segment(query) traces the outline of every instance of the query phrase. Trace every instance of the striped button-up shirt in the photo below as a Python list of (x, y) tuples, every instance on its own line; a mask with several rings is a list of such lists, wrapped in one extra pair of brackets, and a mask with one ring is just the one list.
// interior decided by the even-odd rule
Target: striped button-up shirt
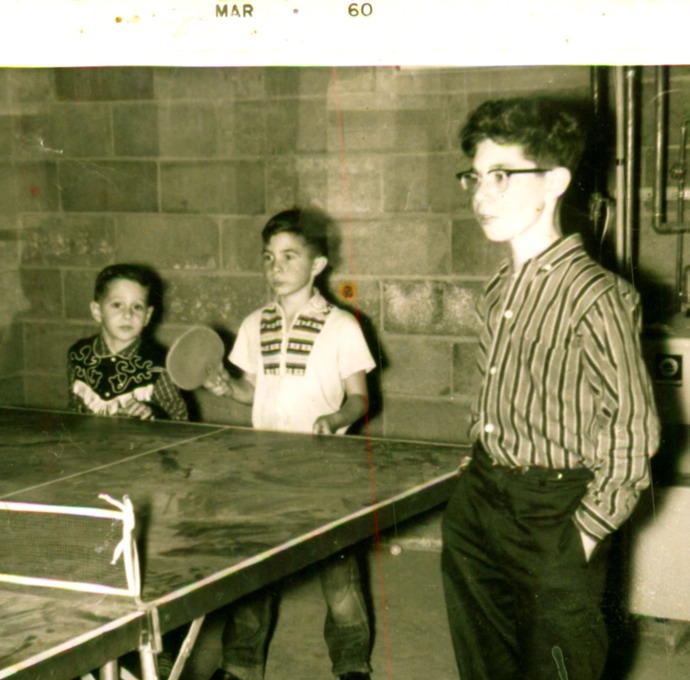
[(641, 326), (639, 296), (630, 284), (602, 268), (586, 254), (579, 235), (562, 238), (514, 273), (507, 262), (488, 284), (479, 303), (480, 322), (479, 364), (483, 379), (471, 432), (473, 440), (479, 439), (496, 464), (511, 466), (540, 466), (552, 468), (588, 468), (594, 477), (574, 517), (579, 528), (595, 538), (602, 538), (619, 527), (635, 507), (640, 491), (650, 484), (649, 459), (656, 451), (659, 440), (659, 426), (650, 380), (642, 358), (639, 335)]

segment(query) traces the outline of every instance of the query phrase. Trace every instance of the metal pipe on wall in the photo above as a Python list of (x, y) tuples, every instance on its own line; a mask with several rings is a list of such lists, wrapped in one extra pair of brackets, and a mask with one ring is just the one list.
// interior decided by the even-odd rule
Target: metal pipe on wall
[(666, 198), (667, 183), (668, 121), (669, 111), (668, 103), (669, 89), (669, 66), (658, 66), (655, 70), (655, 138), (654, 175), (652, 189), (652, 228), (659, 234), (677, 234), (674, 298), (678, 306), (682, 309), (685, 296), (684, 273), (684, 234), (690, 230), (684, 223), (684, 200), (685, 166), (687, 135), (687, 121), (683, 122), (681, 129), (679, 155), (679, 162), (671, 172), (678, 183), (678, 198), (676, 223), (666, 222), (667, 196)]
[(625, 147), (625, 215), (624, 228), (626, 236), (624, 254), (624, 271), (633, 274), (633, 270), (637, 263), (637, 235), (639, 212), (639, 110), (640, 69), (636, 67), (627, 67), (625, 71), (625, 104), (626, 108)]
[(626, 108), (625, 103), (624, 72), (623, 67), (615, 67), (615, 96), (616, 140), (615, 159), (616, 165), (615, 174), (616, 210), (615, 233), (615, 255), (617, 265), (620, 271), (627, 271), (626, 254), (628, 249), (626, 244), (627, 236), (625, 229), (626, 222), (625, 215), (626, 204), (623, 198), (626, 194), (625, 151)]

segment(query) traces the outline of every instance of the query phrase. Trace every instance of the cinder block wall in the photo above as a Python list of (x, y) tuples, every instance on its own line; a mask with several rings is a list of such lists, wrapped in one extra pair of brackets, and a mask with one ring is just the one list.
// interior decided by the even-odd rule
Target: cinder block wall
[[(221, 328), (230, 340), (243, 317), (266, 299), (260, 268), (260, 230), (270, 215), (297, 204), (322, 208), (339, 225), (342, 241), (341, 262), (332, 279), (334, 293), (360, 312), (379, 364), (378, 409), (370, 424), (373, 435), (458, 442), (465, 440), (469, 405), (477, 389), (473, 360), (476, 332), (473, 310), (474, 297), (506, 252), (486, 243), (474, 222), (453, 176), (463, 165), (456, 134), (468, 110), (490, 96), (551, 91), (589, 96), (588, 67), (482, 68), (478, 69), (312, 68), (113, 68), (0, 70), (0, 396), (4, 403), (60, 408), (66, 405), (65, 353), (70, 343), (94, 330), (88, 309), (95, 274), (104, 264), (134, 260), (155, 266), (166, 283), (163, 322), (157, 334), (167, 344), (187, 326), (201, 322)], [(200, 395), (200, 417), (213, 421), (248, 423), (248, 410)]]

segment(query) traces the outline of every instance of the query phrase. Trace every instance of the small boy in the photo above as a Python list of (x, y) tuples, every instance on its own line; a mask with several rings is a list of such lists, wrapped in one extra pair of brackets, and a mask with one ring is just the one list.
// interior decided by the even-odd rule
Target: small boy
[(512, 256), (489, 281), (478, 303), (480, 324), (479, 365), (483, 379), (471, 430), (474, 454), (460, 476), (443, 517), (442, 569), (447, 612), (459, 673), (463, 680), (551, 679), (598, 680), (606, 662), (607, 636), (601, 608), (610, 536), (630, 517), (642, 490), (650, 484), (649, 461), (659, 442), (659, 426), (650, 382), (641, 356), (639, 295), (629, 283), (602, 268), (587, 255), (579, 234), (564, 237), (559, 224), (559, 208), (585, 145), (581, 122), (559, 101), (546, 98), (517, 98), (487, 101), (471, 114), (461, 132), (462, 147), (473, 166), (458, 176), (464, 190), (469, 193), (477, 220), (488, 241), (508, 244)]
[(125, 416), (143, 419), (161, 418), (179, 420), (187, 420), (187, 407), (179, 391), (170, 379), (165, 369), (165, 352), (159, 345), (142, 335), (154, 312), (150, 299), (156, 278), (152, 271), (142, 266), (131, 264), (114, 264), (103, 269), (96, 278), (93, 300), (90, 305), (91, 314), (102, 329), (99, 334), (77, 341), (68, 352), (69, 408), (74, 411), (107, 416)]
[[(328, 264), (328, 243), (323, 224), (306, 211), (294, 209), (280, 213), (269, 220), (262, 232), (264, 274), (276, 300), (246, 317), (241, 326), (228, 360), (244, 373), (241, 379), (232, 378), (225, 372), (205, 384), (214, 394), (231, 396), (244, 403), (253, 403), (252, 420), (254, 428), (318, 434), (340, 434), (366, 414), (368, 397), (366, 373), (376, 367), (357, 321), (352, 315), (328, 302), (315, 287), (315, 279), (325, 271)], [(350, 552), (327, 559), (319, 571), (327, 609), (325, 633), (334, 675), (343, 680), (365, 680), (369, 678), (370, 630), (356, 556)], [(272, 623), (271, 597), (262, 592), (231, 606), (223, 637), (223, 667), (213, 675), (213, 680), (259, 680), (263, 677), (268, 636)], [(299, 671), (293, 671), (290, 677), (299, 677)]]

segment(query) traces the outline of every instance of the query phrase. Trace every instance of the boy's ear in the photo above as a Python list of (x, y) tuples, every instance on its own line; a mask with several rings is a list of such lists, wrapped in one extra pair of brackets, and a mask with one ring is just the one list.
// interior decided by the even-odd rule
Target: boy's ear
[(312, 266), (312, 273), (315, 278), (324, 271), (328, 264), (328, 258), (325, 256), (317, 256), (314, 260)]
[(90, 309), (92, 317), (97, 323), (101, 323), (102, 319), (101, 309), (99, 303), (95, 301), (91, 301), (90, 305)]
[(572, 178), (571, 171), (564, 167), (557, 167), (549, 172), (549, 189), (556, 199), (557, 198), (563, 195), (569, 186)]
[(154, 306), (150, 305), (149, 307), (148, 305), (146, 316), (144, 322), (144, 326), (147, 326), (151, 319), (154, 312)]

